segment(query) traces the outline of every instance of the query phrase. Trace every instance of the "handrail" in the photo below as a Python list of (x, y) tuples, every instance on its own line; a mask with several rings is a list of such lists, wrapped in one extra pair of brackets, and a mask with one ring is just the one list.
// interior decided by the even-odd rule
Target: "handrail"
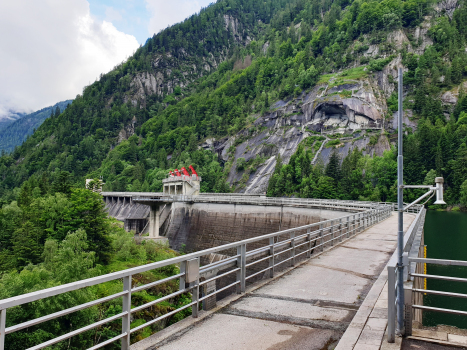
[[(236, 242), (133, 268), (75, 282), (2, 300), (0, 300), (0, 350), (4, 350), (5, 334), (12, 333), (25, 327), (32, 323), (36, 324), (77, 311), (104, 301), (123, 296), (122, 312), (111, 319), (122, 319), (122, 333), (118, 336), (96, 345), (91, 349), (96, 349), (117, 340), (122, 339), (122, 349), (129, 349), (130, 334), (138, 330), (192, 306), (196, 305), (192, 310), (193, 317), (197, 317), (198, 306), (201, 302), (235, 286), (237, 293), (243, 293), (247, 282), (254, 281), (254, 277), (268, 272), (271, 278), (277, 268), (295, 265), (297, 259), (310, 258), (313, 253), (327, 249), (377, 223), (389, 217), (393, 209), (391, 205), (375, 203), (374, 207), (365, 207), (366, 210), (341, 217), (276, 232)], [(49, 297), (118, 279), (123, 279), (123, 291), (96, 301), (57, 312), (40, 318), (7, 328), (5, 324), (7, 309)], [(188, 292), (192, 292), (192, 302), (133, 329), (130, 329), (130, 315), (139, 310)], [(180, 279), (180, 287), (178, 291), (144, 305), (131, 309), (131, 293), (174, 279)], [(184, 283), (187, 278), (186, 265), (194, 260), (199, 267), (201, 257), (214, 253), (227, 250), (238, 251), (236, 256), (227, 258), (225, 262), (215, 263), (202, 267), (197, 281), (189, 284)], [(180, 266), (180, 273), (148, 285), (133, 287), (131, 277), (144, 272), (175, 264)], [(237, 277), (234, 282), (202, 298), (198, 297), (200, 286), (212, 282), (228, 274), (232, 274)], [(110, 321), (109, 318), (60, 336), (34, 347), (34, 349), (40, 349)], [(257, 243), (264, 246), (248, 251), (246, 246)], [(213, 279), (212, 273), (216, 274), (220, 271), (225, 271)], [(200, 282), (199, 278), (206, 278), (210, 281)], [(255, 272), (255, 268), (261, 269)]]
[[(398, 251), (395, 251), (391, 257), (387, 265), (388, 277), (388, 334), (387, 338), (389, 343), (393, 343), (395, 341), (396, 325), (396, 281), (399, 272), (397, 268)], [(408, 254), (411, 250), (416, 234), (420, 232), (423, 228), (422, 224), (424, 221), (426, 210), (422, 205), (421, 209), (405, 233), (403, 241), (403, 249), (404, 255), (408, 257)], [(404, 268), (404, 273), (407, 273), (407, 268)]]

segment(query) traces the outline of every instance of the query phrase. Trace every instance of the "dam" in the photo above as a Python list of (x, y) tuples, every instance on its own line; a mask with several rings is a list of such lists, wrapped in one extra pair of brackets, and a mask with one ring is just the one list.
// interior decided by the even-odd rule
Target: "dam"
[[(306, 199), (287, 199), (267, 198), (261, 195), (200, 194), (195, 196), (175, 196), (167, 197), (162, 193), (102, 192), (103, 197), (110, 216), (124, 222), (124, 226), (127, 231), (133, 231), (139, 236), (168, 241), (171, 247), (176, 250), (195, 251), (209, 248), (270, 233), (341, 217), (348, 213), (357, 213), (368, 208), (373, 204), (364, 202)], [(160, 203), (158, 225), (159, 229), (156, 234), (150, 235), (151, 217), (151, 208), (156, 203)]]

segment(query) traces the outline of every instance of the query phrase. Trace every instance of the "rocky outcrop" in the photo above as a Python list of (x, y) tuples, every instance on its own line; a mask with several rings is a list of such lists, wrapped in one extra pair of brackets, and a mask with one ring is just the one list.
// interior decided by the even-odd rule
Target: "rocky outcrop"
[[(183, 88), (196, 79), (214, 70), (224, 61), (229, 57), (229, 47), (225, 47), (222, 51), (211, 52), (203, 57), (195, 56), (191, 55), (181, 48), (176, 52), (169, 52), (162, 54), (154, 54), (150, 63), (151, 67), (149, 69), (131, 76), (130, 87), (130, 91), (124, 98), (125, 103), (130, 101), (135, 107), (139, 102), (144, 108), (147, 95), (153, 95), (164, 96), (174, 92), (174, 88), (178, 86)], [(246, 45), (251, 42), (252, 38), (244, 35), (244, 30), (240, 21), (236, 18), (230, 15), (224, 15), (225, 30), (230, 32), (236, 42), (242, 46)], [(246, 60), (242, 65), (241, 69), (251, 64), (251, 60)]]
[(414, 38), (419, 44), (418, 46), (409, 51), (419, 55), (423, 54), (427, 46), (433, 45), (433, 40), (428, 36), (428, 32), (431, 27), (431, 16), (426, 16), (423, 21), (421, 25), (416, 28), (414, 34)]
[(448, 91), (441, 96), (441, 99), (444, 104), (448, 104), (453, 105), (457, 104), (458, 98), (457, 96), (452, 93), (454, 92)]
[(449, 17), (452, 21), (453, 14), (455, 10), (459, 5), (457, 0), (444, 0), (440, 2), (435, 6), (435, 10), (440, 14), (444, 13), (449, 16)]
[(126, 140), (132, 136), (135, 132), (135, 126), (137, 122), (137, 121), (136, 117), (133, 117), (132, 122), (126, 126), (121, 130), (120, 131), (117, 140), (117, 144), (119, 144), (123, 141)]

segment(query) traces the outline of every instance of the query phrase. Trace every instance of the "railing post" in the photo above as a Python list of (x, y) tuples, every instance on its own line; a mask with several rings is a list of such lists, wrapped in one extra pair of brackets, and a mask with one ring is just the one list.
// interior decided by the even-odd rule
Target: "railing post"
[(307, 236), (306, 240), (308, 241), (307, 250), (307, 252), (306, 257), (309, 258), (311, 257), (311, 228), (308, 228), (307, 231)]
[(321, 251), (324, 251), (324, 245), (323, 228), (323, 224), (321, 223), (320, 225), (319, 236), (321, 239), (320, 238)]
[(241, 255), (237, 258), (237, 267), (241, 269), (237, 272), (237, 281), (241, 281), (240, 282), (239, 286), (237, 283), (237, 293), (239, 294), (245, 292), (245, 288), (246, 266), (246, 244), (241, 244), (241, 245), (237, 247), (237, 255)]
[(334, 220), (331, 220), (331, 246), (334, 246)]
[(354, 213), (353, 218), (353, 235), (357, 234), (356, 233), (356, 216)]
[(343, 234), (342, 229), (342, 218), (340, 218), (339, 221), (339, 242), (342, 242), (342, 238)]
[(291, 242), (291, 258), (292, 256), (291, 262), (291, 266), (295, 266), (295, 232), (291, 232), (290, 234)]
[(405, 318), (404, 322), (405, 326), (404, 332), (404, 336), (411, 336), (412, 334), (413, 309), (412, 307), (413, 305), (413, 300), (412, 283), (406, 283), (408, 284), (404, 286), (404, 291), (405, 313), (404, 318)]
[(395, 299), (396, 295), (395, 286), (396, 280), (395, 271), (395, 267), (391, 266), (387, 266), (388, 274), (388, 330), (388, 343), (394, 343), (395, 339), (395, 332), (396, 314)]
[(348, 239), (350, 235), (350, 218), (351, 217), (347, 216), (347, 228), (346, 232), (347, 230), (346, 235)]
[(6, 319), (6, 309), (2, 309), (4, 310), (0, 310), (0, 350), (4, 350), (5, 340)]
[(121, 341), (121, 349), (126, 350), (130, 349), (130, 336), (131, 314), (131, 290), (132, 276), (131, 275), (123, 277), (123, 291), (127, 292), (122, 298), (122, 311), (127, 313), (122, 319), (122, 334), (126, 332), (126, 336), (123, 337)]
[[(184, 275), (180, 277), (179, 282), (179, 290), (184, 290), (186, 287), (186, 276)], [(185, 274), (186, 272), (186, 261), (184, 261), (180, 263), (180, 272), (181, 274)]]
[(192, 305), (192, 317), (196, 318), (198, 317), (199, 299), (199, 278), (191, 284), (192, 288), (192, 302), (196, 302), (194, 303), (196, 304)]
[(275, 255), (274, 248), (274, 237), (270, 237), (269, 240), (270, 249), (269, 268), (269, 274), (270, 278), (273, 278), (274, 276), (274, 253)]

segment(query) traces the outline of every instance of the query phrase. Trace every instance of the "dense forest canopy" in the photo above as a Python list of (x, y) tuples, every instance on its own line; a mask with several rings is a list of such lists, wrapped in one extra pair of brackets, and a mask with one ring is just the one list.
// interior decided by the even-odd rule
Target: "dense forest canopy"
[[(264, 0), (221, 0), (184, 21), (153, 36), (128, 60), (83, 90), (63, 113), (54, 113), (20, 146), (0, 157), (0, 299), (177, 255), (167, 248), (149, 244), (138, 245), (113, 221), (107, 217), (100, 196), (83, 188), (85, 179), (102, 177), (108, 191), (160, 191), (168, 170), (192, 164), (203, 178), (201, 192), (227, 192), (236, 190), (227, 181), (227, 174), (233, 168), (253, 174), (264, 159), (221, 159), (217, 153), (198, 147), (207, 139), (231, 138), (228, 155), (232, 155), (244, 138), (258, 132), (254, 119), (272, 110), (276, 101), (292, 99), (329, 80), (329, 75), (337, 73), (355, 79), (372, 76), (397, 59), (404, 67), (404, 109), (412, 112), (412, 121), (418, 124), (416, 132), (407, 126), (404, 131), (405, 182), (409, 184), (433, 184), (435, 176), (444, 176), (446, 183), (446, 200), (449, 205), (467, 205), (467, 97), (462, 86), (467, 76), (467, 8), (462, 0), (455, 9), (435, 10), (436, 2), (429, 0)], [(396, 149), (392, 147), (379, 157), (372, 157), (355, 148), (342, 158), (334, 151), (327, 164), (311, 161), (324, 140), (320, 135), (305, 138), (287, 163), (279, 157), (269, 183), (267, 195), (388, 201), (396, 200)], [(66, 322), (49, 323), (10, 335), (7, 349), (19, 349), (67, 332), (87, 323), (120, 313), (119, 304), (114, 302), (69, 316)], [(64, 305), (72, 306), (122, 289), (120, 284), (109, 284), (102, 289), (96, 288), (19, 308), (8, 314), (8, 325), (43, 315)], [(58, 344), (57, 348), (80, 349), (113, 336), (117, 323), (92, 335), (85, 333), (66, 344)], [(388, 35), (400, 31), (407, 33), (411, 45), (419, 54), (387, 41)], [(189, 297), (183, 295), (153, 312), (160, 315), (186, 303)], [(386, 122), (397, 110), (397, 95), (386, 96)], [(452, 109), (443, 104), (442, 93), (456, 90), (459, 100)], [(428, 45), (409, 33), (423, 23), (427, 24)], [(137, 295), (138, 304), (159, 298), (159, 290)], [(371, 144), (390, 138), (394, 130), (388, 129), (372, 137)], [(155, 280), (178, 272), (163, 270), (140, 279)], [(158, 330), (153, 328), (136, 333), (133, 342)], [(379, 55), (370, 57), (365, 54), (371, 46), (378, 46)], [(136, 316), (133, 326), (143, 324), (150, 315)], [(336, 148), (343, 144), (337, 135), (327, 146)], [(406, 193), (406, 201), (419, 194), (416, 190)]]

